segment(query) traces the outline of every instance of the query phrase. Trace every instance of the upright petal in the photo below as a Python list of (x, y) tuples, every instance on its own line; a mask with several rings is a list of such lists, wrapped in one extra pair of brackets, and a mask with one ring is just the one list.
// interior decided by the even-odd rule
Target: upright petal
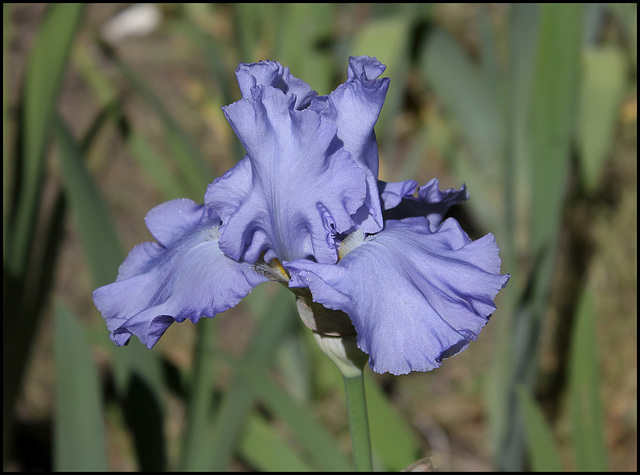
[(369, 355), (372, 370), (381, 373), (405, 374), (414, 371), (428, 371), (439, 366), (442, 360), (464, 350), (471, 340), (475, 340), (495, 308), (493, 300), (498, 291), (506, 284), (509, 275), (500, 275), (500, 261), (496, 244), (491, 234), (472, 242), (454, 219), (449, 219), (434, 233), (425, 218), (410, 218), (400, 221), (388, 221), (383, 231), (366, 239), (343, 257), (337, 265), (324, 265), (302, 260), (282, 264), (291, 272), (291, 287), (309, 287), (314, 300), (333, 310), (341, 310), (349, 315), (356, 329), (358, 346)]
[(217, 212), (222, 219), (220, 248), (233, 259), (256, 262), (264, 251), (264, 260), (268, 262), (272, 259), (291, 260), (302, 258), (313, 258), (319, 262), (334, 263), (338, 259), (334, 236), (352, 228), (354, 224), (352, 216), (363, 203), (366, 186), (363, 172), (344, 149), (335, 147), (336, 126), (310, 109), (298, 111), (293, 108), (293, 101), (279, 90), (269, 87), (256, 86), (252, 89), (253, 98), (239, 101), (222, 109), (247, 152), (246, 157), (232, 169), (209, 185), (204, 202)]
[(370, 233), (379, 231), (383, 225), (377, 182), (379, 166), (378, 148), (374, 128), (384, 103), (389, 85), (389, 78), (378, 79), (386, 67), (375, 58), (365, 56), (349, 57), (348, 79), (329, 95), (316, 98), (311, 101), (311, 108), (332, 120), (338, 126), (337, 136), (344, 144), (345, 149), (351, 153), (354, 159), (366, 172), (367, 192), (363, 210), (358, 213), (357, 217), (360, 222), (359, 228)]
[(295, 96), (294, 109), (301, 110), (308, 107), (311, 101), (318, 94), (305, 82), (292, 75), (288, 67), (284, 67), (276, 61), (261, 61), (258, 63), (240, 63), (236, 71), (236, 75), (243, 99), (248, 99), (252, 98), (251, 89), (257, 85), (270, 86), (279, 89), (288, 97)]
[(150, 349), (174, 321), (181, 322), (188, 318), (195, 323), (203, 316), (211, 318), (217, 314), (234, 306), (258, 284), (268, 279), (255, 271), (251, 264), (237, 262), (225, 256), (218, 248), (218, 227), (221, 221), (212, 211), (187, 199), (177, 199), (158, 206), (148, 213), (146, 220), (149, 229), (158, 242), (147, 242), (134, 247), (120, 267), (118, 277), (114, 283), (96, 289), (93, 294), (94, 303), (105, 319), (113, 341), (120, 346), (127, 344), (132, 334), (136, 336)]
[(418, 198), (406, 194), (397, 205), (391, 209), (385, 206), (385, 219), (401, 219), (421, 216), (426, 217), (429, 221), (431, 230), (435, 231), (442, 222), (446, 213), (450, 207), (469, 199), (469, 194), (464, 183), (461, 188), (457, 190), (453, 188), (442, 191), (439, 188), (439, 182), (437, 178), (434, 178), (426, 184), (418, 189)]

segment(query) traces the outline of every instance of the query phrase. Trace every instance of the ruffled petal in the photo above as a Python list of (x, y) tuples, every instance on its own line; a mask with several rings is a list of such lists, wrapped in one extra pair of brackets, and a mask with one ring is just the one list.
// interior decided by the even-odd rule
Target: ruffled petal
[(401, 219), (421, 216), (426, 217), (429, 221), (431, 230), (435, 231), (442, 222), (446, 213), (450, 207), (469, 199), (469, 194), (465, 184), (458, 190), (453, 188), (442, 191), (439, 188), (439, 182), (436, 177), (418, 189), (418, 198), (409, 195), (405, 195), (400, 202), (392, 210), (385, 206), (385, 219)]
[(434, 233), (425, 218), (410, 218), (400, 221), (388, 221), (383, 231), (366, 239), (343, 257), (337, 265), (324, 265), (306, 261), (282, 263), (291, 274), (290, 287), (309, 287), (314, 300), (333, 310), (341, 310), (349, 315), (356, 329), (358, 346), (369, 355), (371, 369), (380, 373), (406, 374), (413, 371), (429, 371), (439, 366), (442, 360), (464, 350), (470, 341), (475, 340), (495, 308), (493, 300), (497, 293), (506, 283), (509, 275), (500, 275), (500, 259), (494, 237), (490, 234), (472, 242), (454, 219), (448, 219)]
[(415, 180), (410, 180), (399, 182), (385, 182), (381, 180), (378, 180), (378, 187), (382, 204), (383, 210), (387, 210), (398, 206), (402, 201), (404, 199), (413, 195), (418, 184)]
[(336, 263), (337, 251), (334, 236), (354, 227), (352, 215), (363, 205), (366, 189), (364, 174), (344, 148), (335, 148), (336, 126), (310, 109), (300, 111), (294, 110), (292, 101), (279, 90), (269, 87), (256, 86), (252, 89), (253, 99), (243, 99), (222, 109), (247, 152), (244, 159), (209, 186), (205, 196), (205, 203), (219, 214), (222, 220), (220, 246), (223, 252), (234, 259), (256, 262), (263, 252), (265, 262), (278, 257), (279, 261), (309, 258), (326, 263)]
[(288, 67), (284, 67), (276, 61), (261, 61), (258, 63), (240, 63), (236, 71), (236, 75), (242, 96), (245, 100), (252, 98), (251, 89), (257, 85), (270, 86), (279, 89), (288, 97), (295, 96), (294, 109), (301, 110), (309, 106), (311, 101), (318, 94), (307, 83), (291, 74)]
[(181, 322), (188, 319), (195, 323), (203, 316), (210, 318), (234, 306), (258, 284), (268, 279), (255, 271), (251, 264), (237, 262), (225, 256), (218, 247), (218, 227), (221, 221), (212, 211), (187, 199), (178, 199), (160, 205), (150, 211), (146, 218), (147, 225), (158, 242), (148, 242), (135, 246), (119, 269), (118, 277), (114, 283), (96, 289), (93, 294), (94, 303), (105, 319), (113, 341), (120, 346), (127, 344), (132, 334), (136, 336), (150, 349), (174, 321)]
[(377, 79), (387, 67), (374, 58), (366, 56), (349, 57), (348, 77), (347, 81), (334, 90), (331, 94), (313, 99), (310, 107), (335, 123), (338, 129), (337, 136), (344, 143), (344, 147), (364, 170), (366, 175), (367, 193), (363, 208), (356, 217), (359, 222), (359, 228), (368, 233), (376, 232), (382, 229), (383, 223), (377, 184), (379, 160), (377, 143), (374, 128), (384, 103), (389, 85), (389, 78)]

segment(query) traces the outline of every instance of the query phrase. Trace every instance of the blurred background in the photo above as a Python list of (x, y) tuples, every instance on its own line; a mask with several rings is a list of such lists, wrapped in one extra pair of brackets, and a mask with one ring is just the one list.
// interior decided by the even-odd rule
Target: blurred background
[(273, 58), (324, 96), (345, 80), (349, 55), (367, 54), (386, 64), (391, 87), (376, 130), (380, 149), (381, 180), (440, 179), (442, 189), (467, 184), (472, 199), (451, 211), (474, 240), (492, 231), (501, 249), (502, 271), (513, 277), (496, 299), (498, 309), (476, 343), (435, 371), (400, 376), (365, 374), (375, 467), (381, 470), (434, 467), (440, 470), (637, 470), (637, 4), (539, 5), (447, 4), (413, 5), (397, 4), (110, 4), (81, 5), (3, 4), (3, 469), (8, 470), (350, 470), (350, 441), (341, 376), (320, 352), (296, 313), (293, 296), (275, 283), (258, 286), (241, 304), (211, 320), (173, 325), (151, 352), (134, 340), (127, 348), (116, 348), (91, 298), (92, 289), (114, 281), (119, 265), (133, 245), (152, 239), (143, 221), (148, 210), (167, 200), (183, 196), (201, 203), (206, 186), (243, 156), (243, 150), (219, 108), (241, 98), (233, 75), (238, 63)]

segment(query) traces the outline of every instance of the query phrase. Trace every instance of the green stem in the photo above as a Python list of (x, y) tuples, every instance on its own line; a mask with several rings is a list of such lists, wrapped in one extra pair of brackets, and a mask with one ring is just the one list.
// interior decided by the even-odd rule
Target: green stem
[(362, 372), (357, 376), (343, 377), (345, 386), (346, 398), (348, 414), (352, 443), (354, 463), (356, 471), (372, 471), (372, 458), (368, 420), (363, 373)]

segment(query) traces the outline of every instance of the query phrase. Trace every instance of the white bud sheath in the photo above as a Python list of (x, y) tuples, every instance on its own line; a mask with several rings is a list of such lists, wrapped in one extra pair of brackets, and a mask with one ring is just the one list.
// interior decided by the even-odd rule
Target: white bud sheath
[(333, 361), (345, 378), (351, 378), (361, 375), (368, 360), (368, 355), (358, 348), (355, 335), (351, 335), (339, 337), (322, 335), (318, 333), (314, 332), (314, 337), (317, 343), (327, 357)]

